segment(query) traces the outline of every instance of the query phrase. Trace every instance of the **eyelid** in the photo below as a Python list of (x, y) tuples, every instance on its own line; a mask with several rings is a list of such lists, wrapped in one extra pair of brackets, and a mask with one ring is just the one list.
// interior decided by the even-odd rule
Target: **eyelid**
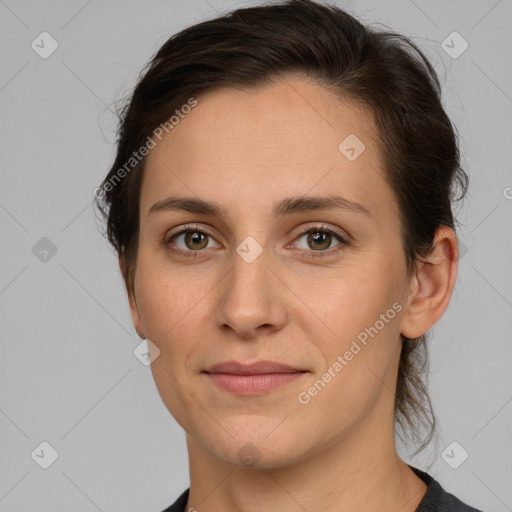
[[(348, 246), (351, 242), (351, 238), (349, 234), (333, 226), (328, 225), (322, 222), (312, 222), (311, 225), (304, 228), (294, 237), (293, 241), (287, 244), (286, 247), (294, 243), (305, 235), (314, 232), (324, 231), (334, 235), (339, 239), (339, 245), (329, 249), (316, 251), (304, 249), (297, 249), (302, 252), (312, 253), (312, 257), (330, 256), (338, 250), (340, 246)], [(185, 251), (180, 249), (177, 250), (170, 247), (170, 243), (173, 238), (191, 231), (196, 231), (206, 234), (218, 243), (213, 235), (208, 228), (204, 228), (195, 223), (179, 226), (177, 231), (165, 235), (163, 242), (165, 246), (174, 253), (186, 256), (198, 257), (206, 251), (203, 249), (195, 251), (189, 250)]]
[(339, 228), (330, 225), (323, 222), (312, 222), (311, 225), (305, 228), (301, 228), (301, 230), (296, 236), (294, 240), (302, 236), (311, 232), (320, 231), (330, 232), (328, 233), (334, 234), (340, 238), (343, 242), (348, 244), (351, 237), (347, 232), (342, 230)]
[(308, 258), (320, 258), (324, 257), (326, 258), (331, 257), (342, 249), (351, 245), (351, 239), (350, 235), (346, 234), (335, 227), (326, 224), (322, 222), (316, 223), (302, 230), (294, 239), (290, 244), (287, 244), (286, 248), (294, 244), (305, 235), (317, 232), (326, 232), (338, 238), (340, 244), (325, 250), (317, 250), (301, 249), (296, 249), (302, 253), (306, 253)]
[[(164, 244), (169, 244), (173, 238), (186, 233), (189, 232), (195, 231), (206, 234), (216, 241), (218, 243), (215, 239), (215, 237), (207, 227), (206, 229), (199, 225), (195, 223), (189, 224), (181, 225), (176, 231), (167, 233), (164, 237)], [(185, 251), (188, 252), (202, 252), (200, 251)]]

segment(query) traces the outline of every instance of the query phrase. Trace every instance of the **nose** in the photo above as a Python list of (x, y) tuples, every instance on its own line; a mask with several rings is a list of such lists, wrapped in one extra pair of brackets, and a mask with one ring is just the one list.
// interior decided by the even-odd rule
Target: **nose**
[(286, 305), (285, 288), (282, 281), (276, 277), (276, 270), (269, 267), (270, 259), (264, 250), (255, 260), (245, 259), (237, 253), (233, 255), (233, 264), (231, 270), (223, 280), (218, 289), (219, 299), (216, 306), (216, 322), (220, 329), (232, 331), (243, 338), (254, 338), (266, 332), (269, 333), (282, 329), (286, 321), (287, 313)]

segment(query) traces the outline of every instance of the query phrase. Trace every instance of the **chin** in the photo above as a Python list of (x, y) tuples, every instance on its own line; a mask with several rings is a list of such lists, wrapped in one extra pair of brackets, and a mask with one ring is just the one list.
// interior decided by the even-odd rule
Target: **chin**
[[(221, 437), (218, 436), (219, 430), (218, 428), (208, 430), (207, 438), (202, 437), (203, 432), (195, 433), (195, 439), (202, 438), (201, 445), (215, 457), (224, 463), (238, 468), (259, 469), (277, 469), (286, 467), (298, 462), (307, 456), (308, 448), (304, 443), (306, 435), (298, 432), (294, 436), (284, 428), (285, 422), (276, 428), (279, 423), (274, 420), (270, 421), (260, 422), (260, 428), (238, 428), (233, 431), (233, 424), (225, 430), (231, 433), (236, 432), (232, 437), (224, 430)], [(278, 432), (281, 427), (282, 431)]]

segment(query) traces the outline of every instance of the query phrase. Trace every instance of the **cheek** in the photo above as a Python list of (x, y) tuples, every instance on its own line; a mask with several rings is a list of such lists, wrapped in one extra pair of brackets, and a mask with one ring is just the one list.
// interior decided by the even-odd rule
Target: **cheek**
[(333, 426), (326, 428), (334, 433), (339, 430), (340, 425), (349, 426), (365, 417), (379, 399), (391, 400), (400, 348), (399, 337), (399, 304), (389, 301), (385, 289), (380, 293), (366, 294), (354, 289), (353, 295), (341, 296), (331, 302), (325, 313), (325, 321), (335, 333), (322, 341), (319, 345), (324, 361), (324, 366), (307, 387), (301, 390), (303, 400), (311, 399), (311, 404), (304, 407), (320, 421), (324, 420), (326, 411)]
[(185, 305), (183, 299), (184, 294), (180, 292), (181, 287), (177, 277), (170, 275), (163, 265), (141, 250), (138, 260), (135, 283), (136, 296), (139, 315), (144, 326), (147, 336), (163, 351), (165, 338), (172, 335), (174, 327), (184, 315)]
[(208, 303), (208, 293), (215, 286), (216, 280), (214, 275), (185, 272), (174, 269), (148, 254), (142, 254), (139, 259), (136, 280), (136, 289), (138, 310), (147, 335), (162, 351), (172, 355), (171, 361), (183, 360), (202, 337), (199, 332), (204, 329), (205, 321), (211, 317), (206, 310)]
[(341, 422), (349, 410), (354, 417), (368, 410), (384, 388), (392, 389), (394, 380), (393, 375), (399, 353), (399, 322), (401, 305), (398, 301), (398, 290), (393, 284), (393, 275), (373, 272), (366, 268), (362, 273), (353, 268), (344, 277), (325, 281), (322, 293), (310, 293), (308, 297), (315, 305), (320, 317), (329, 328), (328, 335), (324, 337), (318, 345), (324, 361), (320, 381), (316, 386), (322, 396), (317, 402), (320, 408), (328, 404), (333, 406), (332, 412)]
[[(327, 335), (322, 343), (327, 353), (333, 358), (347, 350), (352, 340), (379, 321), (381, 315), (394, 305), (393, 292), (389, 287), (389, 282), (365, 269), (352, 268), (337, 272), (337, 275), (325, 276), (315, 280), (314, 287), (302, 280), (304, 287), (299, 293), (307, 298), (307, 305), (324, 326), (323, 330)], [(389, 332), (389, 322), (383, 331)]]
[(195, 405), (190, 393), (195, 394), (194, 389), (190, 389), (190, 379), (187, 362), (197, 349), (198, 329), (202, 322), (196, 323), (200, 297), (205, 293), (191, 292), (191, 284), (183, 282), (183, 276), (169, 270), (142, 256), (137, 269), (136, 284), (137, 303), (140, 317), (147, 336), (158, 348), (159, 354), (151, 365), (152, 375), (161, 399), (178, 423), (184, 427), (190, 422), (187, 411), (194, 410)]

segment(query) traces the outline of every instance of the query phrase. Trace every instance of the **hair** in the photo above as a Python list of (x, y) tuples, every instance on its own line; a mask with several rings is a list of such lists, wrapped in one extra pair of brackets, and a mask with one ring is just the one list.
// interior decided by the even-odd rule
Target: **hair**
[[(137, 258), (139, 231), (139, 203), (145, 158), (139, 159), (120, 181), (120, 171), (155, 130), (193, 97), (227, 88), (249, 89), (270, 85), (273, 81), (294, 76), (320, 84), (326, 90), (369, 111), (377, 129), (379, 147), (386, 179), (394, 192), (400, 213), (402, 243), (407, 264), (408, 275), (412, 276), (418, 262), (430, 253), (434, 245), (435, 230), (443, 224), (455, 230), (452, 202), (462, 199), (468, 188), (468, 177), (461, 167), (456, 130), (442, 107), (440, 83), (433, 67), (422, 51), (403, 35), (366, 26), (340, 8), (310, 0), (288, 0), (256, 7), (240, 8), (219, 17), (193, 25), (170, 37), (153, 56), (141, 72), (133, 92), (118, 111), (117, 155), (95, 198), (95, 203), (106, 223), (106, 235), (122, 261), (122, 275), (129, 292), (133, 292)], [(427, 333), (415, 339), (402, 337), (394, 410), (395, 425), (411, 440), (421, 443), (420, 427), (427, 427), (427, 434), (416, 454), (427, 446), (435, 432), (436, 420), (427, 390), (428, 355), (427, 350), (428, 338)], [(456, 188), (461, 188), (461, 195), (455, 199)]]

